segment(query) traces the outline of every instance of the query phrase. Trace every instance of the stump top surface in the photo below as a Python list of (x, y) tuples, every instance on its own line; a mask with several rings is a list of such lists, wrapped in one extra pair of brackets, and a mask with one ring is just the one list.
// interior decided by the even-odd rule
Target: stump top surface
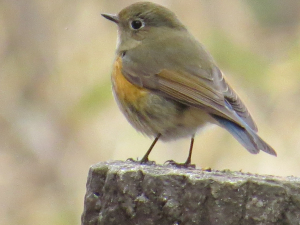
[(280, 183), (280, 184), (291, 183), (291, 182), (296, 185), (299, 184), (300, 186), (300, 177), (289, 176), (285, 177), (276, 176), (270, 175), (262, 175), (242, 172), (238, 171), (222, 170), (208, 170), (189, 168), (177, 168), (173, 166), (169, 165), (151, 164), (140, 164), (137, 162), (125, 161), (109, 161), (105, 162), (100, 162), (95, 164), (91, 166), (91, 170), (95, 170), (99, 169), (101, 170), (106, 167), (111, 172), (120, 174), (125, 173), (132, 171), (132, 172), (141, 171), (150, 175), (155, 176), (171, 175), (178, 176), (185, 176), (191, 179), (210, 179), (227, 182), (241, 182), (246, 181), (250, 179), (253, 181)]

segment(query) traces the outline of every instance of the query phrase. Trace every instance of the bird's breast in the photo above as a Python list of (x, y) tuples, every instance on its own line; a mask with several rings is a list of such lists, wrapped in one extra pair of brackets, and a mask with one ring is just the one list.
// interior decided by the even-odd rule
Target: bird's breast
[(115, 62), (113, 68), (112, 79), (113, 89), (114, 93), (118, 100), (119, 101), (125, 104), (134, 105), (142, 98), (150, 92), (143, 88), (136, 86), (128, 81), (124, 76), (122, 73), (122, 58), (118, 57)]

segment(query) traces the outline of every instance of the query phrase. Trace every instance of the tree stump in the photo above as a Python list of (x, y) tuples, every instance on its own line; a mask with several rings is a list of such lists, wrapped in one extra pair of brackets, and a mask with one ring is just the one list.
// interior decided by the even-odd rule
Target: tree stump
[(135, 162), (112, 161), (102, 162), (91, 166), (88, 177), (86, 194), (84, 204), (84, 211), (82, 215), (82, 225), (203, 225), (253, 225), (257, 224), (264, 225), (300, 225), (300, 178), (292, 177), (280, 177), (257, 175), (247, 173), (227, 171), (206, 171), (199, 169), (181, 169), (170, 166), (154, 165), (141, 165)]

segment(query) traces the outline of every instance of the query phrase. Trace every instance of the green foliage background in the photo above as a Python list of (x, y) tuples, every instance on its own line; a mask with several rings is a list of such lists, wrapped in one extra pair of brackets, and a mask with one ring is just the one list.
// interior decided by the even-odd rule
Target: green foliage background
[[(137, 132), (128, 123), (118, 109), (111, 93), (110, 76), (116, 43), (116, 26), (101, 17), (100, 13), (116, 13), (124, 7), (136, 1), (98, 0), (21, 1), (1, 0), (0, 5), (0, 183), (0, 224), (57, 224), (61, 225), (80, 224), (87, 173), (90, 165), (100, 161), (142, 157), (152, 141)], [(209, 129), (196, 137), (193, 161), (199, 167), (211, 167), (215, 169), (225, 169), (240, 170), (247, 172), (285, 176), (291, 175), (300, 176), (300, 20), (300, 0), (262, 0), (258, 1), (246, 0), (213, 0), (209, 1), (190, 0), (186, 1), (174, 0), (155, 0), (173, 10), (194, 35), (207, 47), (232, 85), (246, 103), (258, 125), (261, 136), (277, 150), (277, 158), (265, 154), (251, 155), (225, 131), (219, 128)], [(166, 143), (158, 143), (150, 158), (160, 163), (170, 159), (184, 161), (188, 152), (189, 139)]]

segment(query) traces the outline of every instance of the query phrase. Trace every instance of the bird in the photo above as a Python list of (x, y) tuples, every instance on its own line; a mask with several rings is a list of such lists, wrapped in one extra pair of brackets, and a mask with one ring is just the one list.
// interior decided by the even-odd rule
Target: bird
[(149, 155), (158, 140), (166, 141), (189, 137), (191, 139), (188, 157), (184, 163), (178, 163), (169, 159), (166, 163), (179, 167), (193, 167), (191, 160), (195, 134), (208, 125), (215, 124), (225, 129), (243, 146), (252, 154), (258, 154), (261, 150), (276, 157), (276, 151), (257, 135), (258, 128), (245, 105), (227, 81), (223, 73), (218, 67), (210, 54), (200, 42), (193, 36), (172, 11), (165, 7), (151, 2), (138, 2), (124, 8), (117, 14), (102, 14), (103, 17), (117, 24), (118, 33), (117, 48), (111, 77), (113, 94), (120, 109), (134, 128), (145, 135), (155, 139), (144, 156), (139, 162), (143, 164), (149, 162)]

